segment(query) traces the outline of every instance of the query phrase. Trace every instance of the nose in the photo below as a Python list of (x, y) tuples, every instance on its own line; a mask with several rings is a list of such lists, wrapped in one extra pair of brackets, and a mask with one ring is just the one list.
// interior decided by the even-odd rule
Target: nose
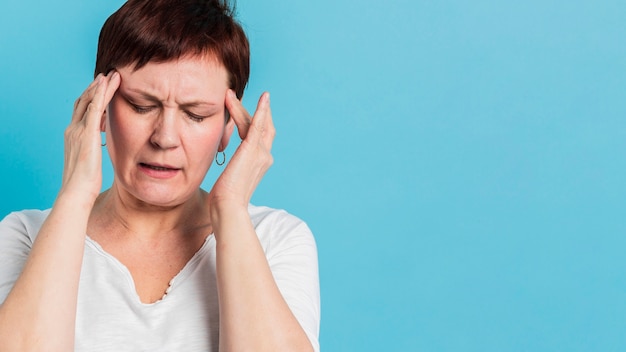
[(151, 144), (155, 147), (161, 149), (170, 149), (178, 147), (180, 143), (180, 138), (175, 111), (168, 109), (161, 110), (161, 112), (155, 122), (150, 140)]

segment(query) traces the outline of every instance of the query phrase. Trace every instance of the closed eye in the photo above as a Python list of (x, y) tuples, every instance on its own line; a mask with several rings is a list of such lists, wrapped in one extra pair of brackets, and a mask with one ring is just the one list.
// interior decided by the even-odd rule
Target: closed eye
[(129, 104), (135, 112), (142, 114), (148, 113), (149, 112), (156, 108), (155, 106), (142, 106), (134, 104), (129, 101)]
[(139, 105), (133, 102), (130, 98), (123, 94), (120, 94), (124, 101), (136, 112), (140, 114), (144, 114), (149, 112), (158, 107), (154, 105), (146, 105), (148, 106), (143, 105)]
[(192, 112), (186, 111), (185, 110), (186, 115), (192, 120), (196, 122), (201, 122), (206, 118), (210, 116), (203, 116), (191, 113)]

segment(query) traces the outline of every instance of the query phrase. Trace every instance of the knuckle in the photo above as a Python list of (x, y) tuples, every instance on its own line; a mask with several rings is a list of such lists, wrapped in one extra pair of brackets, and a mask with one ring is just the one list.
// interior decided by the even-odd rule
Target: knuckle
[(75, 109), (79, 106), (81, 99), (80, 97), (76, 99), (74, 103), (74, 109)]
[(94, 112), (97, 108), (96, 104), (94, 102), (90, 102), (87, 107), (86, 112), (86, 114), (90, 114)]

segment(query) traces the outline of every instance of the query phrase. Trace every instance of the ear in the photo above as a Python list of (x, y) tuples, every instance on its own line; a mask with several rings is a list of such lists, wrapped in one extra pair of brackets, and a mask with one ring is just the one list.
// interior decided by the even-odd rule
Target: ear
[(227, 122), (224, 128), (224, 133), (221, 140), (218, 149), (219, 153), (220, 152), (224, 151), (228, 145), (231, 136), (234, 130), (235, 124), (234, 120), (231, 116)]

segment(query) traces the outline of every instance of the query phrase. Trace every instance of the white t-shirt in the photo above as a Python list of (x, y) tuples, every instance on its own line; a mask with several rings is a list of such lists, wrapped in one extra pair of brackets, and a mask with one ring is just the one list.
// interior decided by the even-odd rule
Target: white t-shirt
[[(202, 247), (172, 280), (165, 296), (159, 301), (149, 304), (141, 303), (135, 289), (133, 280), (127, 268), (87, 236), (78, 294), (75, 351), (218, 351), (219, 315), (216, 281), (215, 240), (211, 234), (206, 240)], [(316, 244), (310, 230), (305, 223), (284, 211), (250, 205), (249, 212), (276, 282), (284, 298), (311, 341), (315, 350), (319, 351), (320, 300)], [(38, 232), (49, 211), (26, 210), (9, 214), (0, 224), (0, 304), (4, 301), (20, 274)]]

